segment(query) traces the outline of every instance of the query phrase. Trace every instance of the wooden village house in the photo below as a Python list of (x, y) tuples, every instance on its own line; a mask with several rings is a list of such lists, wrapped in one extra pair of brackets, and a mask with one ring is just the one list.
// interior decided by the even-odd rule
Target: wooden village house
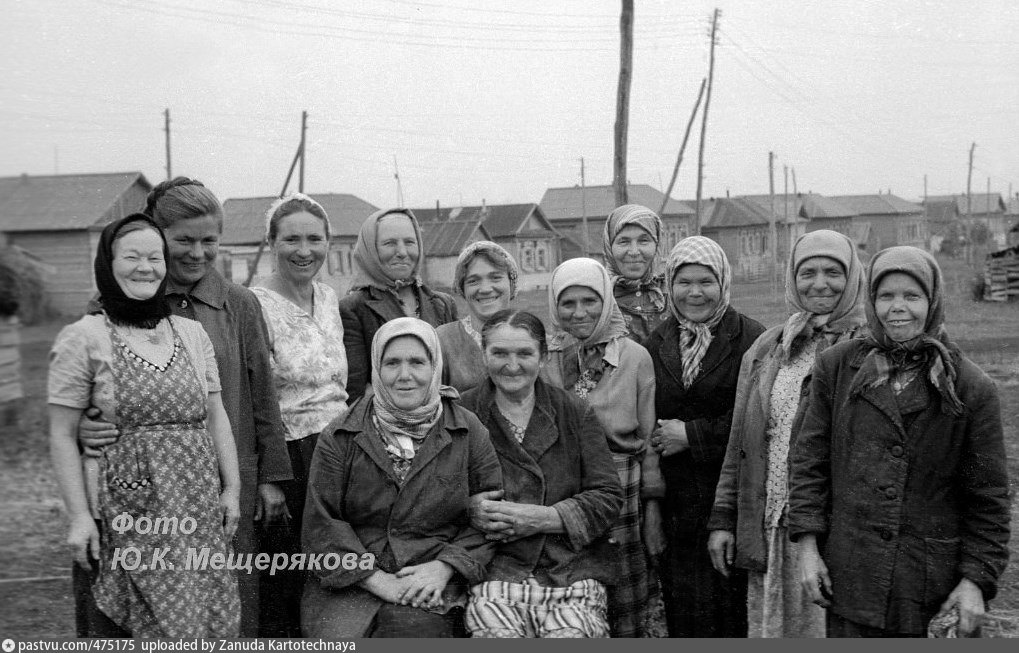
[[(937, 226), (939, 235), (944, 235), (941, 231), (941, 225), (946, 218), (958, 220), (967, 227), (977, 224), (983, 224), (988, 228), (992, 241), (992, 246), (1005, 247), (1007, 242), (1007, 234), (1012, 225), (1008, 215), (1008, 206), (999, 193), (972, 193), (968, 194), (928, 196), (926, 200), (929, 219), (932, 226)], [(954, 204), (954, 211), (945, 207)]]
[[(547, 189), (540, 203), (541, 209), (558, 232), (570, 241), (571, 248), (564, 245), (564, 259), (583, 255), (602, 260), (602, 237), (607, 217), (616, 206), (614, 190), (611, 185), (581, 186), (551, 188)], [(660, 216), (663, 222), (663, 235), (659, 250), (663, 257), (681, 239), (691, 235), (695, 210), (691, 204), (670, 198)], [(649, 185), (643, 184), (631, 184), (627, 187), (629, 203), (645, 206), (658, 213), (665, 194)], [(584, 216), (587, 222), (586, 248), (583, 228)]]
[[(472, 220), (455, 220), (451, 221), (437, 221), (419, 222), (422, 233), (423, 245), (422, 250), (425, 254), (425, 263), (421, 276), (430, 287), (449, 292), (453, 285), (456, 263), (461, 252), (471, 243), (483, 240), (491, 240), (490, 235), (479, 222)], [(419, 216), (416, 210), (414, 216)]]
[(139, 171), (120, 173), (42, 176), (23, 176), (0, 178), (0, 246), (14, 246), (26, 251), (47, 265), (53, 273), (46, 275), (45, 282), (52, 310), (68, 315), (80, 315), (96, 292), (93, 270), (93, 262), (101, 231), (107, 224), (144, 208), (146, 196), (153, 186)]
[[(806, 220), (798, 215), (798, 208), (791, 199), (787, 222), (785, 218), (786, 213), (781, 197), (776, 196), (776, 216), (775, 225), (777, 244), (771, 240), (771, 208), (765, 209), (758, 197), (717, 198), (709, 201), (706, 222), (702, 227), (702, 235), (716, 241), (726, 253), (736, 279), (743, 281), (754, 281), (770, 278), (775, 260), (781, 268), (788, 255), (790, 245), (806, 228)], [(777, 255), (774, 249), (777, 245)]]
[(857, 214), (853, 223), (870, 223), (870, 232), (869, 239), (875, 244), (871, 254), (881, 249), (899, 245), (908, 245), (924, 249), (928, 249), (928, 225), (924, 218), (924, 208), (920, 205), (903, 199), (891, 194), (874, 194), (870, 195), (849, 195), (833, 196), (829, 198)]
[[(273, 260), (267, 246), (258, 257), (259, 246), (265, 238), (266, 218), (265, 213), (276, 197), (230, 198), (224, 202), (224, 225), (220, 251), (226, 267), (225, 276), (236, 283), (244, 284), (257, 258), (257, 266), (252, 282), (273, 272)], [(319, 280), (331, 286), (341, 298), (347, 293), (353, 280), (354, 264), (352, 254), (361, 225), (367, 217), (379, 209), (352, 194), (309, 194), (313, 199), (321, 204), (329, 217), (331, 232), (330, 253), (318, 276)]]

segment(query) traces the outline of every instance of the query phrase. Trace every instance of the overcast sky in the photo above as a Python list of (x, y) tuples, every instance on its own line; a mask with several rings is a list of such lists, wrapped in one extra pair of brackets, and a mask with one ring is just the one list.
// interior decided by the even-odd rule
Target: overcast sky
[[(375, 0), (349, 3), (326, 0), (6, 0), (0, 29), (0, 175), (142, 171), (154, 184), (166, 176), (162, 110), (171, 110), (172, 172), (200, 178), (222, 198), (278, 194), (299, 141), (301, 110), (308, 110), (306, 192), (351, 193), (381, 207), (397, 205), (394, 156), (408, 207), (539, 201), (546, 188), (580, 184), (580, 157), (585, 159), (587, 184), (611, 184), (615, 103), (619, 58), (619, 0)], [(834, 0), (636, 1), (628, 179), (665, 190), (701, 78), (707, 75), (710, 13), (722, 8), (706, 143), (704, 196), (768, 192), (767, 152), (776, 152), (776, 190), (783, 189), (783, 165), (795, 169), (797, 188), (832, 195), (888, 191), (914, 201), (922, 196), (925, 173), (930, 194), (965, 192), (969, 147), (976, 141), (973, 191), (1019, 192), (1019, 4), (1013, 0)], [(692, 200), (695, 193), (699, 121), (687, 150), (673, 197)]]

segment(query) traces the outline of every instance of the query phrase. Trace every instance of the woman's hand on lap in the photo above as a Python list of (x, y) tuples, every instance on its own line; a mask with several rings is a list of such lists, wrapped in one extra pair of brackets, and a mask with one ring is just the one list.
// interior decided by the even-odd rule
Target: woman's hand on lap
[(426, 563), (404, 567), (396, 573), (396, 577), (409, 582), (409, 586), (404, 590), (399, 602), (404, 605), (415, 607), (431, 608), (440, 606), (442, 602), (441, 595), (454, 572), (452, 566), (437, 559)]
[(559, 532), (562, 526), (561, 519), (554, 508), (545, 506), (501, 501), (490, 507), (487, 514), (492, 523), (493, 531), (505, 537), (489, 539), (517, 539), (544, 532)]

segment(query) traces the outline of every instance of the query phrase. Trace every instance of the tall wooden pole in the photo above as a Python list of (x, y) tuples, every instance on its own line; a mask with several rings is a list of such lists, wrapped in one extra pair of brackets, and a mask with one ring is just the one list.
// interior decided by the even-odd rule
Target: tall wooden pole
[(307, 117), (307, 111), (302, 111), (301, 128), (300, 153), (300, 163), (298, 183), (299, 192), (304, 192), (305, 169), (306, 159), (306, 139)]
[(702, 120), (699, 149), (695, 220), (695, 235), (700, 235), (702, 226), (702, 193), (704, 157), (706, 138), (706, 129), (712, 89), (713, 85), (713, 71), (714, 67), (717, 26), (720, 10), (716, 8), (713, 14), (710, 38), (709, 70), (707, 86), (707, 94), (702, 115)]
[(683, 139), (678, 153), (676, 162), (670, 182), (667, 188), (658, 212), (660, 216), (663, 214), (677, 178), (680, 167), (693, 123), (698, 109), (704, 94), (706, 83), (706, 78), (702, 78), (702, 80), (697, 98), (687, 124)]
[(777, 290), (779, 274), (778, 251), (777, 220), (775, 208), (774, 160), (774, 153), (769, 151), (769, 159), (768, 163), (769, 175), (770, 215), (770, 246), (772, 254), (772, 266), (773, 292)]
[(633, 0), (622, 0), (622, 8), (620, 20), (621, 45), (620, 54), (620, 66), (617, 90), (617, 102), (614, 135), (614, 167), (613, 182), (616, 206), (628, 203), (627, 180), (627, 155), (629, 100), (632, 72), (634, 4)]
[(789, 184), (789, 167), (784, 164), (784, 182), (783, 205), (783, 209), (784, 221), (787, 232), (787, 245), (791, 245), (791, 231), (789, 221), (790, 217), (789, 212), (788, 186)]
[[(248, 288), (252, 282), (256, 272), (265, 247), (267, 244), (264, 238), (260, 242), (255, 258), (249, 267), (248, 275), (243, 285)], [(285, 196), (291, 179), (303, 152), (303, 142), (297, 150), (286, 177), (282, 188), (278, 196), (281, 198)]]
[(590, 251), (589, 242), (589, 236), (586, 206), (586, 191), (585, 168), (584, 158), (580, 157), (581, 168), (580, 173), (581, 179), (582, 227), (583, 237), (582, 242), (584, 249), (583, 256), (587, 257)]
[(167, 107), (164, 111), (165, 123), (165, 146), (166, 166), (167, 180), (172, 179), (171, 152), (170, 121), (169, 109)]
[(966, 259), (967, 263), (972, 262), (972, 244), (971, 240), (972, 230), (972, 204), (971, 187), (973, 164), (974, 154), (976, 143), (973, 142), (969, 153), (969, 157), (967, 181), (967, 218), (965, 227), (966, 239), (966, 250), (967, 254)]

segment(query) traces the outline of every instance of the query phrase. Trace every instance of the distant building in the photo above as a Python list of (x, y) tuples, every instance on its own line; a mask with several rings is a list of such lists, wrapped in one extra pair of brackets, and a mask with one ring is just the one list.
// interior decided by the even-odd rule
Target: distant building
[[(597, 186), (548, 188), (540, 203), (541, 208), (552, 224), (561, 234), (576, 244), (576, 250), (564, 251), (564, 258), (585, 255), (602, 260), (602, 237), (607, 216), (616, 208), (614, 188), (610, 184)], [(670, 198), (659, 215), (663, 221), (663, 237), (659, 247), (660, 256), (664, 257), (678, 241), (692, 234), (695, 209), (691, 204)], [(631, 184), (627, 187), (629, 203), (642, 205), (658, 213), (665, 197), (663, 193), (647, 184)], [(587, 221), (587, 252), (584, 252), (583, 218), (586, 214)]]
[[(563, 239), (557, 228), (552, 225), (539, 205), (533, 203), (521, 204), (489, 205), (428, 209), (412, 209), (422, 223), (422, 231), (426, 230), (423, 223), (465, 222), (482, 226), (489, 239), (505, 248), (518, 263), (521, 273), (518, 285), (521, 290), (546, 288), (551, 271), (564, 259), (561, 243)], [(426, 255), (430, 261), (433, 252), (426, 248)], [(430, 238), (425, 235), (426, 244)]]
[[(1007, 212), (1008, 208), (1000, 193), (973, 193), (968, 196), (964, 194), (933, 196), (929, 196), (926, 201), (932, 225), (939, 225), (944, 209), (939, 207), (949, 204), (954, 204), (954, 216), (965, 225), (981, 223), (988, 227), (995, 246), (1004, 247), (1007, 239), (1006, 235), (1012, 225)], [(932, 219), (937, 214), (938, 220)]]
[(716, 198), (710, 202), (707, 223), (702, 226), (702, 235), (716, 241), (721, 246), (730, 262), (735, 278), (742, 281), (752, 281), (766, 279), (771, 276), (774, 262), (778, 262), (779, 270), (784, 265), (792, 242), (806, 230), (806, 220), (798, 215), (798, 207), (790, 207), (788, 222), (783, 213), (775, 223), (777, 242), (773, 242), (771, 234), (771, 211), (763, 208), (760, 196), (729, 198)]
[[(228, 265), (225, 275), (236, 283), (244, 284), (257, 258), (257, 268), (251, 284), (272, 273), (274, 268), (271, 253), (266, 246), (258, 256), (259, 248), (265, 237), (265, 213), (276, 197), (231, 198), (224, 202), (224, 225), (220, 248)], [(347, 293), (353, 280), (354, 266), (352, 254), (361, 225), (368, 216), (379, 209), (354, 195), (326, 193), (309, 195), (323, 206), (330, 220), (331, 234), (330, 253), (317, 278), (333, 288), (341, 298)]]
[(13, 245), (29, 252), (55, 271), (46, 277), (46, 285), (52, 307), (58, 312), (70, 315), (80, 314), (97, 291), (94, 281), (93, 263), (101, 231), (107, 224), (144, 208), (146, 197), (152, 186), (140, 171), (123, 173), (12, 177), (0, 178), (0, 246)]
[(908, 245), (924, 249), (928, 249), (928, 226), (924, 218), (924, 207), (890, 194), (874, 194), (872, 195), (849, 195), (833, 196), (829, 198), (858, 215), (853, 220), (854, 224), (869, 223), (869, 239), (873, 242), (875, 251), (897, 245)]

